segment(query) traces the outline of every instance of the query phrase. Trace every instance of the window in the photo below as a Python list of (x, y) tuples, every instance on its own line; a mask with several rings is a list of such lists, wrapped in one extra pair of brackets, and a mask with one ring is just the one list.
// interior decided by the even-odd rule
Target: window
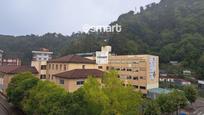
[(82, 65), (82, 69), (85, 69), (85, 65)]
[(84, 81), (77, 81), (76, 84), (79, 85), (83, 85), (84, 83)]
[(128, 76), (127, 79), (132, 79), (132, 76)]
[(141, 67), (140, 70), (141, 71), (146, 71), (146, 68), (145, 67)]
[(127, 69), (123, 68), (122, 67), (121, 71), (125, 71)]
[(143, 78), (141, 75), (140, 79), (144, 79)]
[(132, 71), (132, 69), (127, 69), (127, 71)]
[(109, 67), (107, 65), (106, 70), (109, 70)]
[(119, 78), (120, 78), (119, 74), (118, 77)]
[(62, 79), (60, 79), (59, 82), (59, 84), (64, 84), (64, 80)]
[(117, 68), (115, 69), (119, 71), (120, 69), (121, 68)]
[(137, 85), (133, 85), (133, 87), (137, 89), (139, 87)]
[(103, 69), (103, 67), (102, 66), (98, 66), (98, 69)]
[(135, 70), (135, 72), (139, 72), (139, 70)]
[(146, 89), (146, 87), (144, 86), (140, 86), (140, 89)]
[(58, 70), (58, 64), (56, 64), (56, 70)]
[(51, 64), (49, 64), (49, 69), (51, 69)]
[(138, 80), (138, 77), (133, 77), (133, 80)]
[(54, 64), (52, 64), (52, 70), (54, 70)]
[(46, 75), (40, 75), (40, 79), (46, 79)]
[(60, 63), (60, 70), (62, 70), (62, 65)]
[(64, 71), (66, 71), (66, 65), (64, 65)]
[(41, 70), (46, 70), (46, 65), (41, 65)]

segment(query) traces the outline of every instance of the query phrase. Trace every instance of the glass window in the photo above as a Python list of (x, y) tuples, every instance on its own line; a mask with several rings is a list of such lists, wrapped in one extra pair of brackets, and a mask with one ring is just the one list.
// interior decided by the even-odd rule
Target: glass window
[(58, 70), (58, 64), (56, 64), (56, 70)]
[(132, 79), (132, 76), (128, 76), (127, 79)]
[(133, 80), (138, 80), (138, 77), (133, 77)]
[(85, 69), (85, 65), (82, 65), (82, 69)]
[(40, 75), (40, 79), (46, 79), (46, 75)]
[(62, 70), (62, 65), (60, 63), (60, 70)]
[(144, 86), (140, 86), (140, 89), (146, 89), (146, 87)]
[(134, 88), (138, 88), (138, 86), (137, 85), (133, 85)]
[(49, 69), (51, 69), (51, 64), (49, 64)]
[(66, 71), (66, 65), (64, 65), (64, 71)]
[(41, 65), (41, 70), (46, 70), (46, 65)]
[(64, 80), (62, 79), (60, 79), (59, 82), (59, 84), (64, 84)]
[(103, 67), (102, 66), (98, 66), (98, 69), (103, 69)]
[(52, 64), (52, 70), (54, 70), (54, 64)]
[(76, 84), (79, 85), (83, 85), (84, 83), (84, 81), (77, 81)]

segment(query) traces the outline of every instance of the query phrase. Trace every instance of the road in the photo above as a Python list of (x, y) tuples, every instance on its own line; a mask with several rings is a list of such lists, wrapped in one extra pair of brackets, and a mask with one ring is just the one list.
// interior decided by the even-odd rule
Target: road
[(189, 115), (204, 115), (204, 99), (200, 98), (198, 98), (195, 103), (192, 104), (194, 105), (192, 105), (195, 110)]
[(8, 103), (7, 99), (0, 93), (0, 115), (22, 115), (24, 114), (20, 112), (12, 107), (12, 105)]

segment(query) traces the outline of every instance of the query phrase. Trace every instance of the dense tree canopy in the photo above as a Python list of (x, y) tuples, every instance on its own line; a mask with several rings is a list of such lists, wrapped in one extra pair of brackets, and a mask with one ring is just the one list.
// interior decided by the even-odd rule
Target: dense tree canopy
[(22, 101), (23, 109), (28, 115), (32, 115), (30, 114), (37, 115), (42, 115), (40, 114), (49, 115), (67, 115), (65, 114), (67, 110), (66, 105), (64, 105), (64, 102), (66, 98), (67, 92), (62, 88), (53, 83), (46, 81), (39, 81), (38, 84), (29, 91), (29, 95)]
[(18, 74), (14, 76), (8, 86), (7, 91), (8, 100), (14, 104), (14, 105), (18, 107), (22, 107), (21, 101), (28, 95), (28, 91), (37, 84), (39, 80), (34, 76), (33, 77), (32, 73), (20, 73), (22, 74)]
[(142, 114), (147, 115), (155, 115), (166, 114), (172, 113), (180, 109), (185, 107), (188, 103), (188, 101), (192, 103), (196, 100), (197, 92), (195, 88), (191, 86), (184, 86), (183, 91), (179, 90), (175, 90), (167, 94), (162, 94), (157, 97), (156, 100), (150, 100), (142, 97), (142, 95), (140, 92), (134, 91), (132, 86), (125, 86), (124, 88), (122, 81), (117, 77), (118, 75), (116, 72), (112, 71), (104, 75), (102, 81), (94, 78), (93, 77), (89, 77), (81, 88), (74, 92), (66, 92), (61, 86), (49, 81), (41, 81), (30, 73), (23, 73), (19, 74), (12, 78), (7, 91), (9, 101), (17, 107), (22, 109), (26, 114), (31, 115), (41, 114), (50, 115), (138, 115)]
[(188, 86), (184, 86), (183, 89), (184, 92), (186, 97), (190, 103), (192, 103), (196, 101), (198, 95), (198, 91), (195, 87), (191, 85), (186, 85)]
[(140, 112), (141, 104), (143, 100), (142, 99), (142, 95), (138, 92), (133, 91), (133, 88), (130, 86), (125, 87), (123, 86), (121, 81), (119, 80), (117, 76), (118, 76), (117, 73), (113, 72), (109, 72), (108, 74), (104, 76), (103, 83), (104, 84), (101, 84), (96, 80), (92, 78), (89, 78), (85, 84), (84, 87), (84, 89), (87, 100), (96, 106), (93, 107), (97, 108), (101, 108), (99, 109), (94, 109), (96, 110), (100, 110), (97, 112), (93, 112), (94, 114), (99, 113), (103, 115), (125, 115), (123, 114), (130, 115), (138, 115)]
[(171, 113), (176, 111), (180, 109), (181, 108), (185, 107), (187, 105), (188, 101), (183, 92), (182, 91), (178, 91), (176, 90), (168, 94), (163, 94), (159, 95), (157, 99), (156, 100), (156, 101), (159, 106), (162, 113)]

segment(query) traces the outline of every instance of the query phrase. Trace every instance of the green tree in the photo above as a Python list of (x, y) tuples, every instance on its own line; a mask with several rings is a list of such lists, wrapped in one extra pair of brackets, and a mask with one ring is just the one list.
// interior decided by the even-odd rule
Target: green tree
[(161, 113), (160, 109), (158, 105), (155, 100), (146, 100), (145, 102), (144, 111), (144, 115), (160, 115)]
[(186, 97), (191, 104), (196, 101), (198, 95), (198, 91), (194, 86), (190, 85), (187, 85), (183, 87), (183, 91), (184, 91)]
[(160, 107), (162, 113), (171, 113), (177, 111), (181, 108), (185, 107), (187, 104), (187, 100), (183, 92), (182, 91), (178, 91), (176, 90), (172, 92), (167, 94), (163, 94), (159, 95), (159, 96), (156, 100), (156, 101)]
[(93, 104), (96, 109), (100, 108), (98, 113), (101, 114), (108, 115), (106, 114), (121, 115), (125, 114), (128, 115), (132, 115), (139, 114), (140, 110), (140, 105), (142, 101), (141, 94), (138, 92), (133, 91), (132, 87), (125, 87), (122, 85), (122, 81), (121, 81), (117, 78), (118, 74), (114, 72), (109, 72), (104, 76), (102, 85), (96, 79), (90, 78), (85, 82), (84, 86), (85, 94), (87, 99), (92, 106)]
[(67, 93), (64, 89), (57, 85), (51, 82), (47, 81), (39, 81), (38, 84), (29, 91), (29, 95), (25, 98), (24, 99), (22, 103), (23, 107), (23, 109), (26, 113), (26, 114), (30, 115), (34, 114), (35, 115), (66, 115), (66, 114), (68, 110), (65, 104), (66, 100)]
[(64, 105), (66, 106), (68, 111), (67, 111), (66, 115), (91, 115), (88, 109), (87, 110), (88, 101), (86, 99), (84, 93), (85, 95), (85, 93), (83, 89), (84, 88), (81, 88), (79, 89), (73, 93), (69, 93), (66, 97), (65, 103)]
[(8, 100), (14, 104), (15, 106), (20, 107), (22, 106), (21, 103), (24, 97), (25, 98), (28, 94), (29, 90), (33, 87), (36, 86), (39, 80), (38, 81), (37, 77), (33, 76), (32, 73), (22, 73), (15, 75), (11, 80), (11, 82), (10, 82), (6, 91), (7, 91)]

